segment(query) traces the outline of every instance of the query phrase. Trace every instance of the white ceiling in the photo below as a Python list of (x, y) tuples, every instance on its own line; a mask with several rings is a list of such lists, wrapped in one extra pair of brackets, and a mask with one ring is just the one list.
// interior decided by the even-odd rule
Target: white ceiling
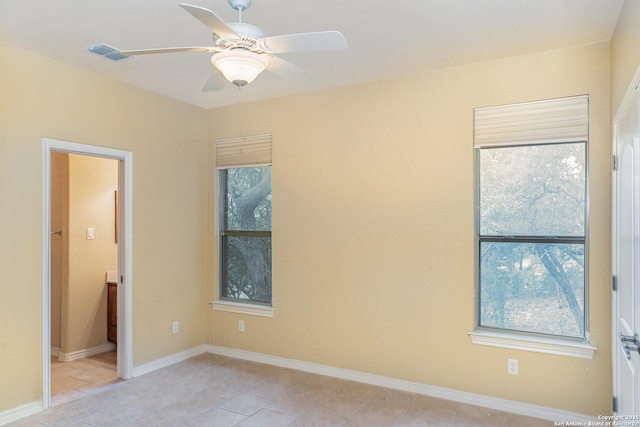
[[(608, 40), (612, 37), (623, 0), (298, 0), (253, 0), (253, 4), (243, 13), (243, 21), (261, 27), (268, 36), (313, 31), (337, 30), (343, 33), (349, 44), (347, 51), (283, 54), (279, 56), (311, 71), (321, 80), (320, 87), (325, 88), (396, 77), (437, 68)], [(10, 43), (203, 108), (210, 108), (297, 93), (305, 90), (266, 71), (241, 91), (229, 84), (220, 92), (202, 93), (201, 89), (211, 72), (210, 54), (198, 52), (140, 56), (116, 63), (86, 52), (83, 48), (103, 42), (123, 50), (179, 46), (211, 45), (211, 33), (206, 27), (178, 6), (178, 0), (0, 0), (0, 38)], [(226, 0), (181, 0), (211, 10), (228, 23), (238, 19)]]

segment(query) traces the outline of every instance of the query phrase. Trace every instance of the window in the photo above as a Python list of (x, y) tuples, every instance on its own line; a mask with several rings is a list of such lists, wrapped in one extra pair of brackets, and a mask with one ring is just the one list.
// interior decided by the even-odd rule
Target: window
[[(271, 169), (271, 135), (259, 135), (251, 137), (232, 138), (216, 141), (216, 165), (218, 170), (219, 208), (218, 228), (219, 232), (219, 255), (220, 299), (228, 302), (270, 306), (272, 302), (272, 284), (271, 263), (272, 255), (271, 236), (272, 214)], [(228, 306), (220, 308), (229, 311), (237, 310)], [(252, 314), (263, 315), (255, 311), (248, 311)]]
[(585, 96), (475, 110), (476, 188), (477, 299), (476, 316), (477, 329), (512, 331), (520, 333), (585, 340), (588, 336), (587, 316), (588, 302), (586, 279), (587, 252), (586, 248), (588, 99)]
[(233, 168), (219, 170), (222, 217), (220, 236), (221, 272), (221, 298), (241, 301), (271, 304), (271, 167)]

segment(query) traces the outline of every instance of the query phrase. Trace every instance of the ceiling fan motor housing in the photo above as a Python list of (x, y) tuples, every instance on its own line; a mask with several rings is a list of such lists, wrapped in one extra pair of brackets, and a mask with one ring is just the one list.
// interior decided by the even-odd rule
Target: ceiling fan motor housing
[(264, 32), (257, 26), (242, 22), (240, 23), (228, 23), (228, 26), (235, 31), (238, 35), (244, 39), (252, 40), (254, 42), (259, 39), (264, 38), (265, 36)]
[(228, 1), (230, 5), (233, 9), (237, 10), (241, 9), (242, 10), (246, 10), (251, 4), (251, 0), (228, 0)]

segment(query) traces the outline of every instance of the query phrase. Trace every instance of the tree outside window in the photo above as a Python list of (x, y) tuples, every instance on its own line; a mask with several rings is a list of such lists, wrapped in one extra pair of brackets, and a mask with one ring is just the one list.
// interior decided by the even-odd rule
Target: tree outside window
[(248, 167), (221, 169), (219, 173), (220, 181), (221, 212), (220, 237), (221, 270), (221, 298), (243, 302), (272, 304), (271, 259), (271, 166), (264, 167)]
[(586, 142), (486, 148), (478, 148), (478, 192), (479, 298), (478, 327), (510, 330), (577, 338), (585, 338), (585, 256), (586, 218)]

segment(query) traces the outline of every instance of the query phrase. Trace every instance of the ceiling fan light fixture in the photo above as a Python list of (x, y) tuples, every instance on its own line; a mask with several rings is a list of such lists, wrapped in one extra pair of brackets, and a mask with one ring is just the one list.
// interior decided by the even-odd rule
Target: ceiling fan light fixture
[(268, 67), (268, 55), (260, 54), (243, 49), (233, 49), (218, 53), (212, 56), (211, 61), (215, 68), (230, 82), (240, 88), (250, 83), (263, 71)]

